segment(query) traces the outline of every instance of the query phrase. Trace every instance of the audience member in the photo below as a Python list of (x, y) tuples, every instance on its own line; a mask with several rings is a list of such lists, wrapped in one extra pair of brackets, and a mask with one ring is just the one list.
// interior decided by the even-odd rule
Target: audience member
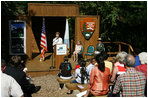
[[(147, 52), (143, 52), (138, 55), (139, 57), (139, 59), (141, 63), (141, 65), (135, 67), (136, 70), (141, 72), (144, 73), (144, 74), (146, 78), (147, 81)], [(147, 82), (146, 80), (145, 91), (145, 96), (147, 96)]]
[[(39, 86), (35, 86), (35, 85), (30, 83), (26, 78), (26, 73), (23, 71), (17, 68), (16, 67), (20, 64), (21, 60), (20, 62), (18, 59), (16, 63), (15, 60), (11, 60), (11, 63), (9, 63), (10, 65), (5, 67), (4, 71), (2, 71), (8, 75), (12, 76), (18, 83), (21, 87), (24, 93), (24, 96), (27, 97), (31, 97), (31, 94), (34, 93), (38, 92), (39, 91), (41, 87)], [(15, 67), (10, 67), (13, 66)]]
[(77, 68), (80, 68), (80, 64), (82, 60), (78, 60), (78, 64), (76, 65), (75, 70), (75, 72)]
[(3, 72), (6, 66), (6, 64), (4, 60), (1, 60), (1, 97), (12, 97), (10, 96), (15, 97), (23, 97), (23, 95), (24, 97), (23, 92), (20, 86), (13, 77), (10, 76), (4, 73)]
[[(71, 79), (72, 78), (71, 71), (72, 70), (71, 63), (68, 62), (68, 57), (66, 55), (64, 58), (64, 63), (63, 61), (60, 65), (60, 69), (59, 67), (60, 71), (58, 75), (61, 79)], [(62, 89), (64, 85), (65, 84), (60, 84), (60, 89)]]
[(119, 75), (125, 73), (126, 70), (123, 63), (124, 60), (127, 55), (127, 53), (123, 51), (121, 52), (120, 52), (116, 55), (114, 65), (113, 72), (111, 80), (111, 82), (114, 82)]
[(145, 52), (143, 52), (138, 55), (139, 57), (139, 59), (141, 63), (141, 65), (135, 67), (136, 70), (139, 71), (143, 72), (145, 74), (146, 80), (147, 78), (147, 53)]
[(89, 60), (89, 64), (86, 68), (87, 72), (90, 78), (91, 71), (95, 66), (95, 62), (96, 64), (95, 58), (93, 58)]
[(8, 65), (12, 67), (17, 68), (25, 72), (26, 74), (27, 69), (25, 65), (25, 61), (20, 58), (22, 57), (18, 56), (12, 56), (10, 60), (9, 61)]
[[(74, 83), (83, 84), (87, 84), (89, 79), (88, 80), (88, 75), (86, 69), (85, 65), (86, 67), (86, 61), (82, 60), (81, 59), (80, 68), (76, 69), (75, 74), (75, 79), (71, 82)], [(73, 90), (71, 90), (71, 91), (66, 94), (72, 94)]]
[(104, 58), (105, 62), (104, 60), (105, 64), (105, 67), (109, 68), (111, 73), (112, 73), (113, 67), (113, 63), (107, 60), (108, 58), (108, 56), (105, 52), (104, 54)]
[(134, 66), (135, 67), (141, 65), (138, 54), (140, 53), (140, 49), (136, 48), (135, 50), (134, 48), (134, 53), (133, 53), (135, 57), (136, 62)]
[(71, 82), (73, 83), (86, 84), (88, 79), (88, 77), (87, 70), (85, 66), (86, 66), (86, 63), (83, 59), (80, 64), (80, 68), (76, 69), (75, 73), (75, 77), (76, 79)]
[(59, 67), (60, 70), (59, 77), (63, 79), (71, 79), (72, 78), (71, 71), (72, 70), (71, 63), (68, 62), (68, 57), (65, 56), (64, 59), (64, 63), (63, 61), (60, 65), (60, 69)]
[(78, 41), (76, 45), (75, 46), (75, 51), (73, 52), (74, 62), (76, 61), (77, 63), (78, 59), (78, 53), (81, 52), (82, 48), (81, 41)]
[(113, 92), (113, 94), (116, 94), (120, 92), (120, 97), (144, 97), (144, 91), (145, 87), (146, 79), (143, 73), (135, 70), (134, 66), (135, 64), (135, 58), (131, 55), (127, 55), (124, 60), (124, 62), (126, 69), (126, 73), (122, 74), (119, 76), (118, 76)]
[(9, 66), (16, 68), (18, 67), (18, 66), (21, 62), (21, 57), (19, 56), (12, 56), (9, 61), (8, 63), (8, 67)]
[(87, 92), (84, 97), (87, 97), (93, 95), (95, 96), (104, 95), (108, 93), (108, 91), (109, 87), (108, 89), (109, 84), (108, 86), (109, 82), (111, 73), (110, 74), (110, 69), (106, 67), (105, 68), (104, 57), (102, 56), (97, 55), (96, 58), (97, 65), (93, 68), (91, 72), (90, 79), (89, 87), (87, 91)]

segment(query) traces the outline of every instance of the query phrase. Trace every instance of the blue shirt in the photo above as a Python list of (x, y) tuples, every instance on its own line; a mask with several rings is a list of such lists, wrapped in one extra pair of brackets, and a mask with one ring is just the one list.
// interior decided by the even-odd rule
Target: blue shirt
[(139, 56), (136, 56), (135, 58), (136, 62), (134, 66), (135, 67), (139, 65), (141, 65), (139, 58)]

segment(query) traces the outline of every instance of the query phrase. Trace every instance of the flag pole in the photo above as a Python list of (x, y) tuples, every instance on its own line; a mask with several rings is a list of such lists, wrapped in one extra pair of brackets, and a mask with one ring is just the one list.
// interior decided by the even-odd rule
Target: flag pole
[[(44, 61), (42, 53), (43, 49), (41, 46), (41, 56), (40, 61)], [(44, 16), (42, 21), (43, 23), (44, 18)], [(42, 25), (43, 25), (43, 24), (42, 23)]]
[(47, 44), (46, 33), (45, 22), (45, 18), (43, 16), (42, 26), (41, 39), (40, 45), (41, 47), (41, 56), (40, 61), (44, 61), (45, 59), (45, 53), (47, 50)]

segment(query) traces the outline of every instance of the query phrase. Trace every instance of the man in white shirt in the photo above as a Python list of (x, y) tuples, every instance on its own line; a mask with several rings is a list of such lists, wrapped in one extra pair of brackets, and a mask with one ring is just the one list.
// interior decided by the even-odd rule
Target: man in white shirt
[(90, 76), (91, 72), (91, 71), (95, 66), (95, 62), (96, 64), (95, 58), (92, 58), (92, 60), (91, 58), (89, 62), (91, 63), (86, 67), (88, 75)]
[(2, 69), (1, 74), (1, 97), (12, 97), (10, 96), (15, 97), (23, 97), (24, 95), (22, 90), (20, 86), (13, 77), (10, 76), (4, 73), (2, 73), (3, 70), (5, 65), (6, 65), (5, 61), (3, 59), (1, 62), (1, 71)]
[(63, 43), (63, 39), (60, 37), (60, 33), (58, 32), (56, 32), (56, 36), (53, 40), (53, 47), (57, 44), (62, 44)]

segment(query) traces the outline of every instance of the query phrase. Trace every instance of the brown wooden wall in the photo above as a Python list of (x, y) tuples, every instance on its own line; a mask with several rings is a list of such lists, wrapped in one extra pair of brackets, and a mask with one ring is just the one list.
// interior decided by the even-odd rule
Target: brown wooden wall
[(79, 9), (78, 5), (72, 4), (54, 4), (40, 3), (28, 3), (28, 12), (29, 16), (57, 16), (55, 17), (59, 16), (63, 16), (65, 17), (72, 16), (78, 16), (79, 14)]
[(37, 44), (37, 42), (33, 33), (32, 31), (31, 36), (31, 43), (32, 49), (32, 53), (40, 53), (40, 50)]
[(40, 52), (38, 47), (37, 44), (34, 33), (33, 34), (32, 27), (32, 19), (31, 21), (32, 16), (45, 16), (60, 17), (74, 17), (79, 15), (79, 6), (74, 4), (55, 4), (39, 3), (28, 3), (28, 16), (27, 20), (29, 25), (28, 24), (27, 31), (27, 36), (28, 34), (27, 38), (28, 37), (26, 41), (27, 41), (27, 55), (30, 57), (32, 57), (32, 53), (38, 53)]
[[(77, 18), (76, 16), (75, 25), (75, 45), (79, 39), (80, 40), (84, 48), (83, 55), (86, 53), (87, 53), (87, 48), (89, 45), (93, 45), (96, 49), (96, 44), (99, 42), (97, 40), (99, 36), (99, 29), (100, 21), (100, 17), (99, 15), (97, 19), (97, 16), (78, 16)], [(96, 26), (95, 31), (89, 40), (86, 40), (82, 33), (80, 29), (80, 21), (84, 18), (86, 17), (91, 17), (95, 20), (93, 21), (96, 21)]]

